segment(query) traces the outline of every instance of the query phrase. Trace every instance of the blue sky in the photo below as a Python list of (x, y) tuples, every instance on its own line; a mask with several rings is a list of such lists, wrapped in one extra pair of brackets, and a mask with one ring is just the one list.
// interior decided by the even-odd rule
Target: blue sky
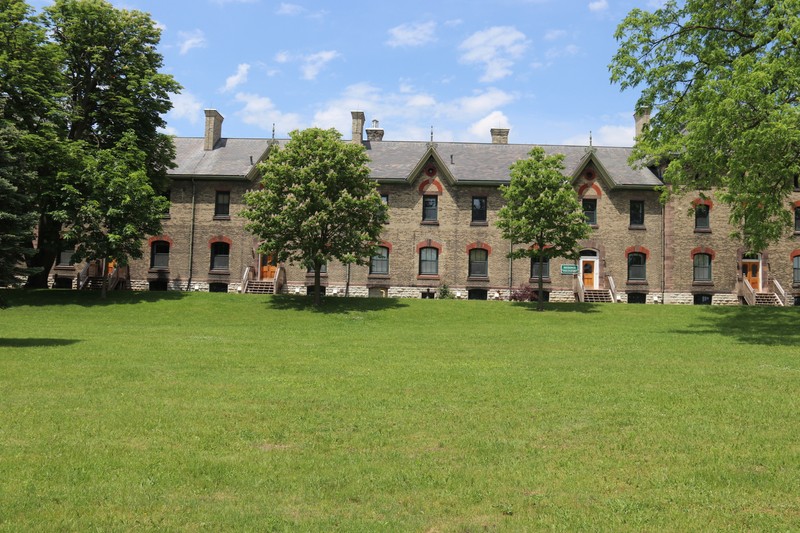
[[(223, 137), (271, 137), (274, 122), (277, 137), (286, 137), (290, 130), (312, 126), (334, 127), (350, 138), (350, 110), (364, 110), (368, 124), (379, 119), (387, 140), (429, 140), (432, 126), (435, 140), (490, 142), (490, 127), (508, 127), (511, 143), (588, 144), (590, 130), (596, 145), (624, 146), (633, 144), (633, 110), (638, 94), (610, 85), (607, 67), (617, 46), (612, 34), (620, 21), (633, 8), (654, 9), (659, 0), (407, 0), (395, 1), (371, 0), (326, 2), (314, 0), (112, 0), (116, 7), (147, 11), (162, 29), (160, 50), (164, 57), (164, 71), (173, 75), (185, 89), (173, 98), (174, 109), (167, 115), (168, 132), (183, 136), (202, 136), (204, 108), (215, 108), (224, 116)], [(34, 0), (29, 3), (39, 9), (50, 1)]]

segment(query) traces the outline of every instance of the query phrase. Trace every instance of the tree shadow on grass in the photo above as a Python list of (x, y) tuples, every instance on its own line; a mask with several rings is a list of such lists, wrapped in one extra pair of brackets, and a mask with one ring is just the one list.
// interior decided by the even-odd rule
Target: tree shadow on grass
[[(587, 314), (590, 313), (596, 313), (600, 311), (598, 304), (590, 303), (553, 303), (545, 302), (543, 312), (579, 313)], [(534, 312), (538, 311), (537, 302), (511, 302), (511, 304), (516, 307), (521, 307)]]
[(361, 312), (382, 311), (407, 307), (408, 304), (397, 298), (372, 298), (350, 297), (323, 297), (319, 307), (315, 307), (312, 296), (276, 295), (267, 301), (267, 307), (277, 310), (309, 311), (330, 314), (345, 314), (353, 312)]
[(697, 335), (718, 334), (733, 338), (742, 344), (788, 346), (800, 346), (800, 308), (788, 307), (757, 307), (744, 306), (740, 307), (712, 307), (702, 314), (696, 326), (689, 329), (675, 331), (676, 333)]
[(82, 341), (75, 339), (43, 338), (0, 338), (0, 347), (22, 348), (39, 347), (65, 346), (75, 344)]
[(27, 306), (35, 307), (46, 306), (75, 305), (87, 307), (126, 305), (179, 300), (185, 297), (187, 293), (180, 291), (133, 291), (129, 290), (109, 291), (105, 300), (101, 296), (101, 292), (93, 290), (43, 289), (17, 289), (4, 292), (11, 308)]

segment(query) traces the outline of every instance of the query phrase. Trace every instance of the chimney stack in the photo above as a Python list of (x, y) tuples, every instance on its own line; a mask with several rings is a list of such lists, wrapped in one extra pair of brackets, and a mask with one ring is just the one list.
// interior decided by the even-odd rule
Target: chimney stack
[(213, 150), (217, 143), (221, 137), (221, 128), (224, 118), (219, 112), (213, 109), (207, 109), (205, 112), (206, 120), (205, 124), (204, 145), (204, 150), (208, 151)]
[(366, 129), (367, 136), (367, 140), (371, 142), (377, 142), (382, 141), (384, 134), (384, 130), (381, 128), (379, 128), (379, 120), (372, 120), (372, 127)]
[(351, 111), (352, 121), (352, 133), (351, 142), (355, 144), (361, 144), (363, 139), (363, 134), (365, 122), (365, 115), (363, 111)]
[(505, 128), (493, 128), (491, 130), (492, 144), (508, 144), (509, 129)]
[(648, 108), (641, 108), (634, 114), (635, 124), (635, 136), (638, 137), (642, 134), (645, 125), (647, 125), (650, 121), (650, 114), (651, 110)]

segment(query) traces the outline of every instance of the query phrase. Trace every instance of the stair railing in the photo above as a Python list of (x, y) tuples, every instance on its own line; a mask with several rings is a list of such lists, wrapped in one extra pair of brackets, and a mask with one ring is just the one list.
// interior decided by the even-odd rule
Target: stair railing
[(83, 290), (88, 282), (89, 280), (88, 271), (91, 263), (87, 261), (82, 269), (78, 274), (78, 290)]
[(108, 290), (114, 290), (118, 284), (120, 279), (120, 268), (115, 266), (112, 272), (108, 276)]
[(778, 297), (779, 302), (781, 306), (786, 306), (788, 303), (788, 301), (786, 293), (782, 286), (776, 278), (772, 277), (771, 280), (775, 289), (775, 292)]
[(244, 272), (240, 289), (240, 293), (246, 293), (247, 291), (250, 279), (251, 266), (247, 266)]
[(285, 270), (282, 265), (278, 265), (276, 269), (275, 274), (273, 280), (273, 294), (279, 294), (281, 291), (284, 283), (285, 277)]
[(573, 291), (577, 296), (579, 302), (584, 302), (584, 285), (582, 275), (578, 274), (573, 274)]
[(748, 305), (754, 306), (756, 298), (754, 289), (746, 278), (742, 278), (742, 285), (741, 296), (743, 296)]
[(617, 295), (615, 283), (612, 276), (611, 275), (607, 275), (608, 282), (612, 300), (612, 304), (617, 302)]

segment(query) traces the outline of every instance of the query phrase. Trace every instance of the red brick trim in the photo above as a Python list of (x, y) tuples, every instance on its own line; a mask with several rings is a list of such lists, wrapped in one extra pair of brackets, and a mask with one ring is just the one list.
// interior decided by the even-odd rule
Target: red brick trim
[(795, 257), (800, 256), (800, 249), (796, 249), (790, 253), (790, 259), (794, 260)]
[(384, 247), (388, 249), (391, 254), (392, 249), (392, 245), (390, 242), (384, 241), (380, 241), (378, 244), (378, 246)]
[(796, 208), (800, 208), (800, 200), (793, 202), (792, 206), (793, 205)]
[(174, 244), (173, 241), (169, 236), (165, 235), (161, 235), (159, 236), (153, 236), (148, 239), (148, 246), (150, 246), (155, 242), (159, 241), (163, 241), (167, 242), (170, 246), (171, 248)]
[(220, 235), (216, 236), (212, 236), (208, 241), (208, 245), (210, 249), (213, 244), (218, 242), (222, 242), (226, 243), (230, 246), (232, 246), (232, 240), (228, 237)]
[(628, 247), (625, 251), (625, 255), (626, 259), (631, 253), (640, 253), (644, 254), (647, 260), (649, 260), (650, 250), (642, 246), (637, 245), (637, 246)]
[(578, 197), (583, 198), (587, 190), (591, 189), (595, 192), (598, 198), (602, 197), (602, 191), (599, 186), (595, 183), (586, 183), (581, 186), (578, 191)]
[(714, 250), (706, 246), (700, 246), (691, 250), (690, 256), (693, 260), (695, 255), (702, 253), (703, 254), (708, 254), (713, 261), (715, 258), (715, 254)]
[[(443, 189), (442, 185), (437, 178), (433, 178), (422, 181), (420, 184), (418, 190), (420, 194), (436, 195), (440, 195), (443, 193)], [(432, 186), (436, 188), (436, 192), (428, 190), (428, 186)]]
[(474, 249), (483, 249), (487, 250), (489, 256), (492, 252), (492, 247), (487, 243), (477, 241), (466, 246), (466, 252), (468, 253)]
[(416, 247), (417, 254), (423, 248), (429, 247), (437, 249), (441, 254), (443, 248), (442, 244), (437, 242), (430, 239), (419, 242)]
[(713, 203), (711, 199), (705, 198), (706, 199), (699, 198), (695, 198), (691, 203), (692, 207), (695, 208), (700, 205), (705, 205), (709, 207), (709, 212), (713, 207)]

